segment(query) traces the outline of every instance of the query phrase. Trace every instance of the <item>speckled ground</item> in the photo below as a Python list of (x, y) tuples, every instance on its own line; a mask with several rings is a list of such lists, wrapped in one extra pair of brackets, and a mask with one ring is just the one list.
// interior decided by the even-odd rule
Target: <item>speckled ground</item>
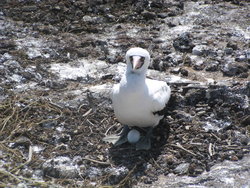
[[(109, 1), (98, 0), (92, 1), (72, 0), (53, 1), (17, 0), (9, 1), (0, 1), (0, 154), (0, 186), (7, 187), (19, 185), (43, 187), (52, 186), (61, 187), (101, 186), (128, 187), (148, 185), (156, 185), (158, 179), (169, 175), (201, 178), (200, 174), (209, 172), (212, 167), (226, 160), (239, 161), (249, 152), (250, 110), (249, 104), (250, 90), (250, 34), (249, 21), (250, 4), (246, 1), (149, 1), (145, 0)], [(109, 96), (113, 84), (118, 82), (124, 70), (124, 55), (128, 48), (134, 46), (139, 46), (149, 50), (153, 60), (147, 77), (167, 81), (173, 91), (169, 106), (169, 110), (164, 122), (155, 128), (152, 140), (154, 145), (150, 151), (136, 151), (133, 145), (125, 144), (120, 147), (115, 147), (102, 141), (103, 136), (119, 131), (121, 126), (114, 117)], [(237, 185), (244, 185), (238, 180)]]

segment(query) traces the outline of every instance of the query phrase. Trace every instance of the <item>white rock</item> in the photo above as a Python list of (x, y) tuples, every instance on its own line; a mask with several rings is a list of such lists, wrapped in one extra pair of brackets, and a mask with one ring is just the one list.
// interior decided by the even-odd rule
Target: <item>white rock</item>
[(205, 55), (206, 49), (207, 51), (207, 46), (203, 45), (197, 45), (192, 49), (192, 53), (193, 55), (202, 56), (204, 53)]

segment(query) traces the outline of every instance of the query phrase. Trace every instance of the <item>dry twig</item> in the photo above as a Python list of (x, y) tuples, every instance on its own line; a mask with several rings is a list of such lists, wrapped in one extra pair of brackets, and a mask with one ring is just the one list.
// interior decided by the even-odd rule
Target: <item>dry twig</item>
[(103, 165), (112, 165), (108, 162), (104, 162), (92, 159), (88, 158), (84, 158), (82, 159), (86, 160), (96, 163)]
[(181, 144), (177, 143), (176, 145), (174, 144), (170, 144), (170, 146), (173, 146), (181, 149), (195, 156), (196, 156), (196, 154), (184, 148)]

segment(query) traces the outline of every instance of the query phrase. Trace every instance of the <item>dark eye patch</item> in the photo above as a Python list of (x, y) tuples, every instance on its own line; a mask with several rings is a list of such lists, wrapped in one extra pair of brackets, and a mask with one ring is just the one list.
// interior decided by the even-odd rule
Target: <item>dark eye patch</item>
[(131, 63), (133, 60), (133, 56), (130, 56), (129, 58)]
[(144, 64), (145, 58), (145, 57), (141, 57), (140, 59)]

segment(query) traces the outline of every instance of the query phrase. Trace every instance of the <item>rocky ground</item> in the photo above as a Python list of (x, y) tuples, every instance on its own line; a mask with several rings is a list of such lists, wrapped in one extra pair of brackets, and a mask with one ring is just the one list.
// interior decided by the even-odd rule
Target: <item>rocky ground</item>
[[(247, 180), (250, 175), (249, 165), (250, 139), (250, 108), (249, 104), (250, 90), (250, 2), (235, 0), (204, 1), (144, 0), (135, 1), (105, 0), (96, 0), (92, 1), (76, 0), (47, 1), (39, 0), (1, 0), (0, 5), (0, 153), (0, 187), (46, 187), (50, 186), (59, 187), (111, 186), (118, 187), (153, 187), (222, 186), (231, 187), (250, 186)], [(153, 146), (150, 151), (136, 151), (133, 145), (125, 144), (120, 147), (115, 147), (102, 141), (103, 136), (119, 131), (121, 126), (114, 117), (109, 96), (113, 84), (118, 82), (125, 68), (124, 57), (127, 49), (134, 46), (139, 46), (149, 50), (153, 60), (147, 77), (166, 81), (172, 89), (172, 95), (169, 105), (169, 110), (164, 123), (154, 129)], [(232, 173), (241, 175), (232, 177)]]

